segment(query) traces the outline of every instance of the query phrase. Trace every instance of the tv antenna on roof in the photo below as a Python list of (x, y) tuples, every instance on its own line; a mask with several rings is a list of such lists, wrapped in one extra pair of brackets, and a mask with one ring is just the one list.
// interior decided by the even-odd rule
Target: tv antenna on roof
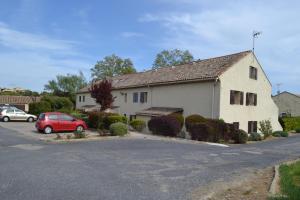
[(284, 83), (278, 83), (276, 84), (277, 88), (277, 94), (280, 94), (280, 86)]
[(253, 41), (253, 45), (252, 50), (254, 54), (255, 44), (255, 39), (259, 37), (257, 36), (262, 34), (262, 32), (260, 31), (253, 31), (252, 37)]

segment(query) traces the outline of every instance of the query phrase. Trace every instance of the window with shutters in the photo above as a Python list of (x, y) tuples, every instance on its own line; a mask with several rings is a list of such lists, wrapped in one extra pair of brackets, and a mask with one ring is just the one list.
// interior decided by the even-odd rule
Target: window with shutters
[(136, 93), (133, 93), (133, 103), (138, 103), (138, 95), (139, 97), (138, 92), (134, 92)]
[(250, 66), (249, 69), (249, 78), (256, 80), (257, 80), (257, 68), (256, 68), (252, 66)]
[(81, 96), (79, 96), (79, 102), (81, 102)]
[(85, 102), (85, 96), (82, 96), (82, 102)]
[(255, 132), (256, 134), (257, 130), (257, 121), (248, 121), (248, 133), (250, 133)]
[(246, 93), (246, 106), (256, 106), (257, 104), (257, 94), (253, 93)]
[(231, 90), (230, 93), (230, 104), (243, 105), (244, 99), (244, 93), (240, 91)]
[(140, 95), (140, 103), (146, 103), (147, 101), (147, 92), (141, 92)]

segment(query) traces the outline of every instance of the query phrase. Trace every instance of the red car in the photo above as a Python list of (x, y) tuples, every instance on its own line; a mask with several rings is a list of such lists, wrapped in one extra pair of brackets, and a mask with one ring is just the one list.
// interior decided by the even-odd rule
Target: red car
[(45, 112), (47, 113), (42, 113), (40, 114), (35, 126), (36, 126), (36, 129), (40, 132), (44, 132), (45, 134), (49, 134), (53, 132), (68, 131), (74, 131), (76, 130), (81, 132), (88, 128), (85, 122), (81, 120), (75, 118), (69, 115), (63, 113), (57, 112)]

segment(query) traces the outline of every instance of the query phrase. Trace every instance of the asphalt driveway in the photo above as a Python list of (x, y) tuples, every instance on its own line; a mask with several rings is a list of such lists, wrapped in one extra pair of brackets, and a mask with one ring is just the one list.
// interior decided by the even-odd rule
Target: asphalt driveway
[(235, 145), (228, 148), (203, 144), (192, 144), (173, 141), (161, 141), (157, 140), (125, 138), (90, 142), (59, 144), (50, 144), (24, 137), (12, 130), (0, 128), (0, 200), (20, 199), (24, 200), (41, 199), (98, 199), (105, 200), (120, 199), (124, 200), (143, 199), (160, 199), (164, 200), (187, 199), (193, 190), (203, 187), (214, 181), (226, 181), (234, 175), (242, 175), (246, 170), (261, 169), (279, 162), (300, 157), (300, 135), (288, 138), (248, 145)]

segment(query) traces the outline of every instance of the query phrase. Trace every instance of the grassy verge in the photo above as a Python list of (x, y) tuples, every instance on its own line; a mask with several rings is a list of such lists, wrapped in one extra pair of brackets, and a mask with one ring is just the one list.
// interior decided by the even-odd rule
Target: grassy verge
[(280, 175), (280, 186), (282, 195), (286, 197), (282, 197), (270, 198), (273, 200), (289, 199), (290, 200), (299, 200), (300, 198), (300, 161), (290, 165), (281, 165), (279, 169)]

